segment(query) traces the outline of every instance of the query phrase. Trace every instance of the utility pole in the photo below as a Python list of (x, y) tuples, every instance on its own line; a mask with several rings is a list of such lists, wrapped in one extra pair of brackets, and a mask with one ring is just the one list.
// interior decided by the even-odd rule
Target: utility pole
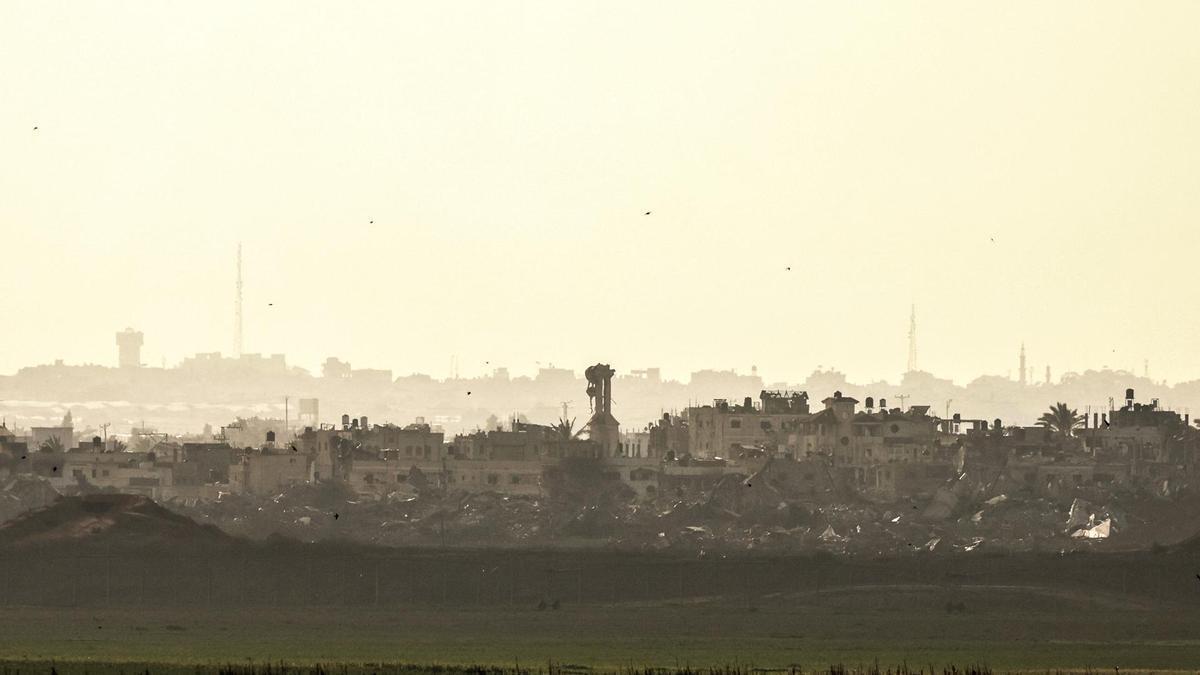
[(289, 430), (289, 397), (285, 395), (285, 417), (284, 438), (285, 442), (288, 438)]
[(107, 444), (107, 430), (111, 424), (107, 422), (99, 426), (103, 432), (103, 442), (104, 448), (106, 451), (108, 447)]
[(902, 413), (905, 408), (905, 401), (911, 396), (906, 394), (898, 394), (894, 397), (900, 400), (900, 407)]
[(953, 401), (953, 399), (947, 399), (945, 406), (945, 419), (950, 419), (950, 405)]

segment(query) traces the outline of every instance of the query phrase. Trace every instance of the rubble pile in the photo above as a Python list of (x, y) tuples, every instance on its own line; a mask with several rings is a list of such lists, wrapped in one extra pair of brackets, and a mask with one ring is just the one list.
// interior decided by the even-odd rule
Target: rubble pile
[(1028, 491), (998, 492), (1013, 486), (958, 475), (932, 494), (888, 503), (872, 502), (862, 498), (813, 499), (790, 490), (786, 476), (773, 476), (769, 465), (751, 477), (727, 476), (709, 490), (683, 491), (639, 500), (617, 489), (576, 490), (551, 485), (546, 496), (507, 496), (494, 493), (465, 493), (428, 485), (369, 499), (337, 486), (298, 486), (270, 498), (224, 495), (214, 503), (168, 503), (167, 507), (233, 534), (261, 539), (274, 535), (305, 541), (341, 540), (390, 546), (478, 546), (523, 547), (604, 545), (623, 549), (710, 552), (756, 550), (774, 552), (821, 551), (868, 556), (986, 551), (1069, 550), (1098, 546), (1115, 549), (1124, 541), (1147, 547), (1145, 538), (1129, 537), (1146, 526), (1137, 513), (1153, 507), (1160, 513), (1200, 514), (1200, 497), (1185, 492), (1170, 498), (1109, 491), (1103, 501), (1076, 496), (1049, 497)]
[(7, 522), (27, 512), (49, 506), (57, 500), (60, 495), (48, 480), (36, 476), (17, 474), (0, 484), (0, 523)]

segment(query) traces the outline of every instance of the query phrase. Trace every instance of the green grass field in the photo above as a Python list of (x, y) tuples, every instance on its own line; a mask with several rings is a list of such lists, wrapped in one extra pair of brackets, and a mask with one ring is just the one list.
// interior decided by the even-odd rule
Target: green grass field
[(983, 664), (996, 671), (1095, 670), (1200, 670), (1200, 613), (1187, 604), (1151, 606), (1119, 594), (1062, 592), (1031, 588), (984, 587), (956, 589), (952, 599), (965, 605), (965, 612), (947, 612), (947, 591), (931, 587), (837, 589), (758, 598), (752, 602), (717, 598), (684, 603), (635, 603), (539, 610), (535, 608), (421, 608), (380, 610), (331, 607), (220, 610), (0, 608), (0, 656), (11, 670), (36, 671), (53, 661), (58, 672), (104, 672), (104, 664), (119, 664), (117, 670), (141, 672), (140, 664), (177, 664), (192, 673), (197, 665), (287, 663), (292, 665), (387, 663), (480, 665), (545, 669), (550, 662), (597, 669), (713, 667), (826, 669), (833, 664), (921, 668)]

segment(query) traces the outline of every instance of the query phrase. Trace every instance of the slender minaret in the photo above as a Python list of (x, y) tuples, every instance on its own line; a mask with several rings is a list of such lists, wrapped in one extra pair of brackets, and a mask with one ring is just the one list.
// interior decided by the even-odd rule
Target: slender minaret
[(242, 249), (240, 241), (237, 248), (236, 294), (235, 303), (235, 324), (234, 347), (234, 356), (239, 358), (242, 354), (243, 344), (243, 324), (242, 291), (243, 284), (242, 277)]
[(908, 355), (907, 372), (913, 372), (917, 370), (916, 326), (915, 313), (915, 304), (911, 307), (910, 320), (910, 326), (908, 338)]
[(1019, 381), (1021, 385), (1027, 385), (1026, 355), (1024, 342), (1022, 342), (1020, 351), (1019, 364)]

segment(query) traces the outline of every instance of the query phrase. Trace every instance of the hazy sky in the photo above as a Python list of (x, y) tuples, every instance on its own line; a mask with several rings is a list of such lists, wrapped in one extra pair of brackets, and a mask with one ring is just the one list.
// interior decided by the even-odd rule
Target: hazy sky
[(958, 380), (1013, 371), (1022, 339), (1037, 371), (1151, 365), (1151, 375), (1175, 381), (1200, 377), (1194, 346), (1200, 313), (1195, 290), (1200, 198), (1200, 2), (561, 2), (64, 2), (0, 1), (0, 230), (3, 234), (1, 373), (49, 361), (115, 363), (114, 332), (129, 325), (146, 332), (144, 361), (174, 363), (192, 352), (232, 350), (235, 245), (244, 243), (246, 351), (287, 353), (291, 362), (314, 369), (330, 354), (367, 366), (444, 376), (455, 353), (465, 376), (498, 365), (529, 373), (541, 362), (576, 368), (604, 360), (621, 370), (656, 365), (673, 377), (704, 367), (758, 369), (769, 379), (800, 380), (817, 365), (836, 366), (856, 379), (896, 378), (905, 366), (909, 303), (918, 304), (920, 366)]

